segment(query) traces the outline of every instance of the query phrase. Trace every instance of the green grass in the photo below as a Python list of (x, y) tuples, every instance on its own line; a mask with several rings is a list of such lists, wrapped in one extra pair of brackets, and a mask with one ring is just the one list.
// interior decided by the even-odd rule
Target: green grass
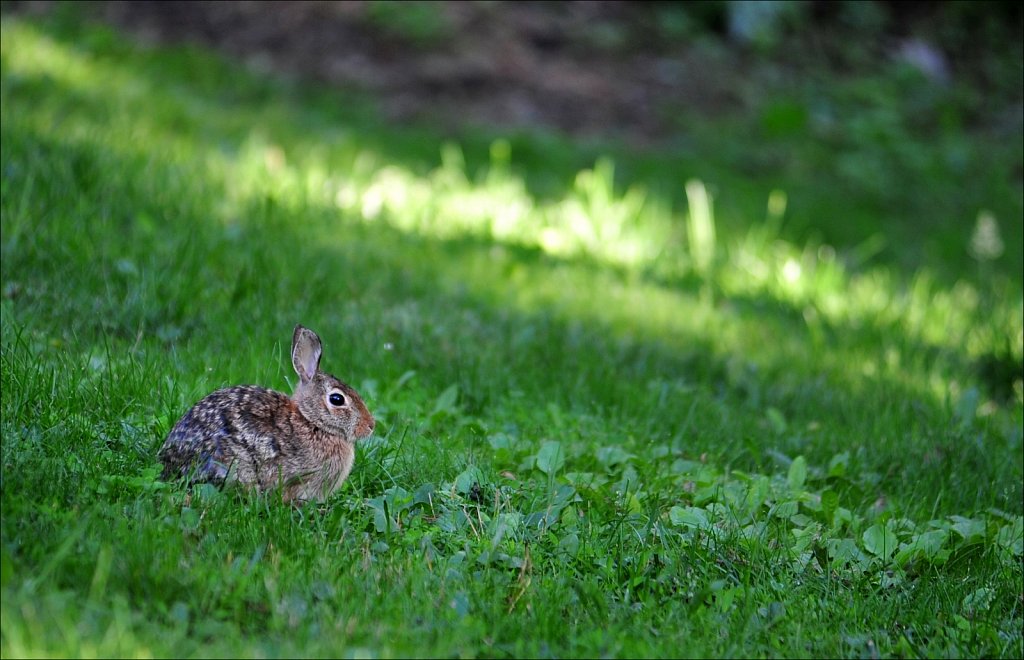
[[(670, 155), (615, 153), (614, 161), (552, 136), (468, 136), (457, 146), (423, 127), (386, 127), (366, 100), (258, 78), (195, 50), (141, 50), (102, 28), (4, 17), (2, 32), (2, 266), (2, 651), (4, 656), (334, 655), (339, 656), (1020, 656), (1022, 652), (1022, 310), (1019, 227), (1020, 190), (981, 177), (960, 187), (1001, 219), (1005, 253), (996, 259), (964, 257), (971, 233), (929, 235), (924, 244), (962, 256), (942, 264), (901, 248), (936, 208), (928, 203), (901, 221), (874, 218), (891, 254), (864, 258), (871, 244), (847, 224), (871, 217), (885, 197), (810, 197), (821, 215), (802, 240), (783, 206), (806, 202), (800, 193), (831, 182), (812, 168), (789, 173), (792, 181), (749, 181), (725, 152), (701, 170)], [(156, 450), (178, 416), (213, 388), (243, 382), (290, 389), (287, 344), (296, 321), (314, 328), (324, 340), (324, 367), (358, 388), (379, 420), (377, 436), (361, 445), (354, 473), (327, 505), (299, 510), (240, 490), (183, 489), (157, 480)], [(1001, 155), (990, 168), (1012, 165), (1013, 151), (977, 152)]]

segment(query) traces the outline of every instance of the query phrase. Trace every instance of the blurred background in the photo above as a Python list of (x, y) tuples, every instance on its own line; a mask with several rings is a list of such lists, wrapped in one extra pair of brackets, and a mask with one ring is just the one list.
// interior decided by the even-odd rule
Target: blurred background
[[(663, 187), (667, 196), (684, 199), (677, 174), (680, 164), (706, 177), (716, 175), (784, 190), (792, 201), (784, 233), (797, 242), (816, 237), (839, 246), (860, 245), (868, 256), (879, 254), (910, 268), (970, 265), (979, 255), (966, 249), (979, 231), (987, 233), (996, 269), (1021, 280), (1022, 99), (1022, 6), (1011, 2), (421, 2), (290, 2), (77, 2), (74, 20), (102, 21), (147, 44), (200, 44), (242, 61), (253, 70), (312, 81), (363, 94), (381, 116), (398, 125), (414, 122), (457, 139), (479, 130), (490, 136), (562, 134), (593, 148), (558, 172), (527, 163), (527, 180), (534, 193), (552, 193), (596, 155), (622, 149), (659, 155), (669, 163), (620, 164), (616, 179)], [(58, 2), (6, 2), (4, 11), (49, 14), (63, 10)], [(855, 196), (859, 201), (843, 221), (833, 220), (836, 200)], [(752, 208), (726, 209), (723, 218), (755, 215)]]
[[(205, 44), (246, 62), (255, 69), (288, 73), (340, 86), (357, 86), (374, 92), (392, 119), (430, 118), (454, 126), (479, 123), (504, 127), (551, 127), (579, 137), (623, 138), (639, 145), (659, 145), (686, 132), (687, 118), (760, 113), (769, 131), (817, 129), (830, 120), (827, 99), (807, 97), (783, 109), (772, 107), (779, 99), (820, 83), (827, 74), (843, 79), (865, 74), (917, 75), (944, 90), (959, 85), (973, 88), (981, 98), (960, 100), (962, 107), (931, 107), (955, 102), (936, 92), (919, 100), (922, 112), (962, 113), (945, 119), (1009, 134), (1020, 127), (1020, 7), (1019, 3), (953, 2), (541, 2), (89, 2), (87, 16), (108, 22), (150, 42)], [(38, 12), (53, 11), (55, 2), (14, 2), (10, 9)]]

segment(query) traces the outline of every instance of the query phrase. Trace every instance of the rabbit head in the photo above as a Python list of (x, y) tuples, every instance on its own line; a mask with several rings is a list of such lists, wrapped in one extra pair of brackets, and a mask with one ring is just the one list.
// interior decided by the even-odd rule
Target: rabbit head
[(303, 416), (314, 425), (334, 435), (343, 437), (350, 441), (369, 436), (373, 431), (375, 420), (356, 391), (330, 374), (322, 372), (319, 367), (322, 351), (321, 341), (314, 331), (297, 324), (293, 332), (292, 350), (292, 362), (300, 380), (292, 397)]

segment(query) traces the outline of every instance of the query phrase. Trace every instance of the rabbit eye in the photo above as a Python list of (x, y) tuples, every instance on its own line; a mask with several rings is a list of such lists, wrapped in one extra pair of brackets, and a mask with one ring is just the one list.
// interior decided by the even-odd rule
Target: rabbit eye
[(329, 395), (328, 399), (331, 405), (336, 406), (341, 406), (345, 404), (345, 397), (341, 393), (333, 392)]

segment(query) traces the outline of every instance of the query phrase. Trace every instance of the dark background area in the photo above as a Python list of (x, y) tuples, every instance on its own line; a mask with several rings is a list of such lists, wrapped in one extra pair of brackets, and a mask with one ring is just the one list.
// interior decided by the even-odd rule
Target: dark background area
[[(1022, 14), (1020, 3), (960, 2), (525, 2), (114, 2), (77, 3), (87, 15), (127, 29), (148, 42), (201, 44), (246, 61), (251, 67), (371, 91), (391, 119), (430, 118), (456, 129), (468, 123), (509, 127), (552, 127), (578, 137), (624, 138), (633, 144), (655, 146), (686, 130), (688, 118), (743, 114), (760, 109), (774, 93), (807, 84), (822, 75), (840, 77), (871, 73), (892, 62), (904, 62), (943, 86), (962, 84), (977, 92), (979, 98), (966, 105), (963, 121), (981, 130), (1000, 131), (1021, 121), (1020, 71)], [(13, 11), (48, 12), (59, 2), (9, 2), (4, 7)], [(1002, 58), (1011, 64), (1003, 70), (993, 64)]]

